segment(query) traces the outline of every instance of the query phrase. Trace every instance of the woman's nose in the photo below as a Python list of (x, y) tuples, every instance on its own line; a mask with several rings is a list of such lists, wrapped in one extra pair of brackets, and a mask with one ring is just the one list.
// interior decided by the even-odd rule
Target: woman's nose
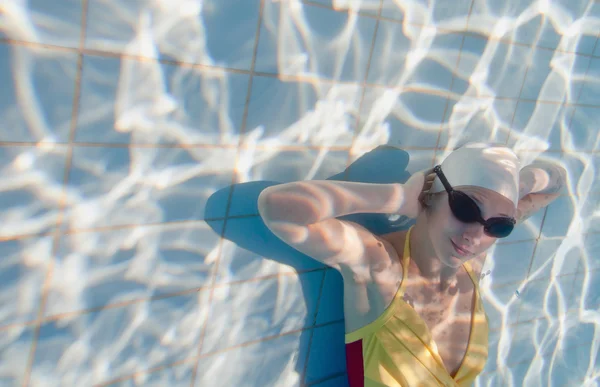
[(463, 238), (472, 244), (478, 244), (480, 240), (484, 234), (484, 226), (478, 223), (471, 223), (473, 224), (468, 224), (463, 233)]

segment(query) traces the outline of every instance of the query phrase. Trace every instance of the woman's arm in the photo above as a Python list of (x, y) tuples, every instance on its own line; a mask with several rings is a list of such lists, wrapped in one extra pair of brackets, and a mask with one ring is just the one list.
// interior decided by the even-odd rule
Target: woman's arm
[[(392, 265), (394, 261), (377, 237), (361, 226), (352, 222), (336, 219), (345, 215), (359, 213), (395, 213), (399, 215), (415, 216), (419, 208), (418, 197), (426, 186), (425, 173), (420, 172), (415, 174), (404, 184), (374, 184), (327, 180), (304, 181), (281, 184), (267, 188), (260, 193), (258, 200), (259, 213), (265, 224), (275, 235), (292, 247), (316, 260), (339, 270), (343, 267), (359, 270), (374, 267), (381, 269), (387, 265)], [(428, 169), (427, 176), (432, 173)]]
[(290, 223), (303, 226), (346, 215), (360, 213), (392, 213), (400, 210), (405, 201), (405, 195), (403, 185), (399, 184), (376, 184), (326, 180), (313, 180), (288, 183), (268, 187), (259, 195), (258, 204), (259, 212), (265, 221), (276, 223)]
[(547, 206), (563, 193), (566, 183), (567, 171), (561, 166), (554, 163), (538, 161), (527, 166), (520, 171), (520, 198), (517, 209), (517, 222), (520, 223), (527, 219), (534, 213)]

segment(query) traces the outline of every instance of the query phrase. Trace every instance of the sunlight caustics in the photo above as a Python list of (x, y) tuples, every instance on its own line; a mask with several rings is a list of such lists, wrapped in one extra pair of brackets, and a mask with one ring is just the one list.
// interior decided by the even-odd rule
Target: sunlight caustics
[[(0, 385), (77, 386), (81, 385), (208, 386), (220, 385), (319, 386), (344, 380), (343, 359), (317, 357), (343, 324), (330, 295), (341, 287), (322, 266), (307, 264), (299, 269), (247, 250), (224, 237), (256, 218), (256, 207), (236, 188), (220, 202), (212, 196), (233, 183), (324, 179), (336, 174), (365, 153), (385, 143), (411, 153), (410, 172), (430, 166), (466, 141), (499, 141), (515, 148), (525, 166), (536, 159), (559, 160), (569, 173), (565, 194), (545, 212), (530, 218), (509, 238), (495, 247), (485, 265), (481, 285), (491, 326), (489, 361), (476, 386), (593, 386), (600, 383), (599, 149), (600, 87), (600, 2), (578, 0), (133, 0), (6, 0), (0, 3), (0, 146), (1, 173), (0, 252)], [(253, 242), (260, 243), (265, 236), (256, 231)]]

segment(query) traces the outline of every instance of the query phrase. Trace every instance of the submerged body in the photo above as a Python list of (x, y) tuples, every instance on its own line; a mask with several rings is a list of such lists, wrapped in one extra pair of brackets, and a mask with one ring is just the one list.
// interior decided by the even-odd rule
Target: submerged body
[[(533, 194), (536, 183), (526, 179), (519, 182), (519, 169), (514, 167), (510, 179), (506, 179), (509, 194), (495, 193), (492, 179), (479, 186), (451, 187), (452, 181), (446, 180), (440, 170), (414, 174), (405, 184), (373, 184), (335, 181), (317, 181), (290, 183), (267, 188), (259, 197), (259, 212), (268, 228), (281, 239), (299, 251), (339, 271), (342, 275), (344, 287), (344, 310), (349, 382), (354, 386), (469, 386), (484, 367), (487, 357), (488, 326), (478, 289), (478, 280), (487, 251), (496, 241), (495, 235), (505, 235), (507, 230), (556, 198), (556, 193)], [(354, 213), (395, 213), (417, 219), (411, 230), (377, 236), (356, 223), (335, 218)], [(443, 192), (430, 192), (436, 178), (444, 179)], [(536, 175), (527, 170), (522, 176), (530, 177)], [(460, 180), (460, 174), (450, 175), (453, 180)], [(559, 190), (560, 186), (541, 189)], [(477, 221), (467, 221), (470, 216)], [(499, 153), (504, 149), (494, 148)]]
[[(383, 283), (371, 292), (372, 305), (388, 305), (374, 321), (357, 329), (351, 328), (352, 320), (346, 324), (346, 353), (348, 376), (350, 387), (376, 386), (470, 386), (484, 367), (487, 359), (488, 335), (488, 324), (477, 285), (479, 270), (472, 268), (470, 262), (465, 262), (457, 273), (455, 283), (449, 286), (447, 293), (440, 294), (438, 285), (425, 283), (417, 266), (410, 258), (410, 237), (412, 229), (406, 232), (383, 235), (382, 244), (389, 244), (391, 248), (402, 253), (395, 258), (402, 263), (402, 278), (397, 287)], [(360, 315), (354, 297), (360, 288), (350, 280), (344, 280), (346, 295), (344, 305), (345, 315), (350, 316)], [(399, 250), (397, 244), (404, 245), (403, 249)]]

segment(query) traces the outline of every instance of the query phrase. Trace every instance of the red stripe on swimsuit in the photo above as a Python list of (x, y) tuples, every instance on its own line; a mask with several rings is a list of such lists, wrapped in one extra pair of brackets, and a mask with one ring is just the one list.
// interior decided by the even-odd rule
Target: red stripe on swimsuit
[(362, 339), (354, 342), (346, 344), (346, 351), (347, 373), (350, 387), (364, 387), (364, 365), (363, 358)]

